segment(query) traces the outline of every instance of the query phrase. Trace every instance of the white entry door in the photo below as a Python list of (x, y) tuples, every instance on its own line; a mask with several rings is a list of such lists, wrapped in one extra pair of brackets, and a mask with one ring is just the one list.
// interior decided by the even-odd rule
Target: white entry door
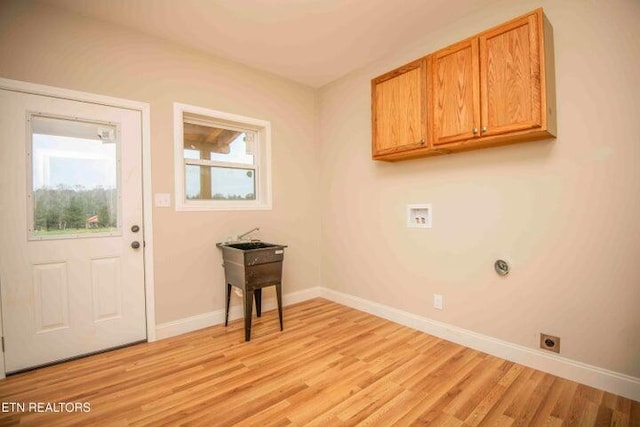
[(0, 89), (0, 280), (2, 303), (2, 321), (5, 350), (5, 371), (9, 373), (146, 339), (142, 207), (141, 142), (141, 114), (137, 111)]

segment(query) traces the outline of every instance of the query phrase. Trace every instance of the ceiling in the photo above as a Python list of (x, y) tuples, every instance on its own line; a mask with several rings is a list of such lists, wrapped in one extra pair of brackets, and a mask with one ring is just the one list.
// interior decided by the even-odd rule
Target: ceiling
[(426, 33), (461, 17), (483, 0), (211, 0), (43, 0), (48, 4), (87, 16), (120, 25), (222, 57), (314, 87), (320, 87), (373, 61), (400, 49)]

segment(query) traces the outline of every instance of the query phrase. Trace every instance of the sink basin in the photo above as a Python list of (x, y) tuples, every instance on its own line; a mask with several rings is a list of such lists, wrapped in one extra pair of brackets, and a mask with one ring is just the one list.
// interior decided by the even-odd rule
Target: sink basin
[(251, 266), (268, 263), (282, 262), (283, 259), (284, 249), (288, 246), (279, 244), (275, 244), (259, 241), (252, 241), (250, 242), (240, 242), (218, 243), (217, 245), (222, 251), (224, 264), (228, 267), (225, 271), (229, 272), (229, 268)]
[(277, 246), (278, 245), (262, 242), (247, 242), (245, 243), (233, 243), (225, 244), (224, 246), (245, 251), (250, 250), (258, 249), (269, 248)]

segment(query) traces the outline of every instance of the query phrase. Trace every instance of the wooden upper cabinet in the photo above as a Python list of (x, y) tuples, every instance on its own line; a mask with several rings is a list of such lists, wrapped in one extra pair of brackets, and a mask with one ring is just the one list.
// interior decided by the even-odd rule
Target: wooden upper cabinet
[[(552, 28), (540, 8), (527, 14), (436, 52), (424, 58), (378, 78), (372, 81), (374, 124), (374, 158), (382, 160), (400, 160), (406, 158), (434, 155), (554, 137), (556, 125), (555, 110)], [(420, 77), (419, 67), (426, 68), (426, 78)], [(427, 141), (417, 145), (418, 140)], [(414, 91), (424, 91), (421, 95)]]
[(430, 74), (432, 78), (433, 130), (433, 145), (439, 145), (473, 138), (478, 131), (480, 120), (479, 85), (478, 44), (477, 39), (471, 39), (459, 43), (437, 52), (433, 55), (432, 68)]
[(426, 106), (426, 59), (421, 59), (408, 64), (372, 80), (372, 124), (373, 140), (372, 147), (373, 157), (410, 150), (422, 148), (427, 145)]
[(482, 115), (482, 136), (488, 136), (542, 127), (542, 80), (540, 47), (542, 42), (541, 34), (542, 28), (542, 12), (539, 10), (529, 15), (515, 20), (479, 35)]

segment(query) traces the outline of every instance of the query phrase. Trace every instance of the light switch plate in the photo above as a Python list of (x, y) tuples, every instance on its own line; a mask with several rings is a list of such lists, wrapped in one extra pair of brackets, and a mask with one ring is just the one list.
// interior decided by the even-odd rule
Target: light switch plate
[(171, 205), (171, 195), (168, 193), (156, 193), (154, 197), (156, 207), (170, 207)]

